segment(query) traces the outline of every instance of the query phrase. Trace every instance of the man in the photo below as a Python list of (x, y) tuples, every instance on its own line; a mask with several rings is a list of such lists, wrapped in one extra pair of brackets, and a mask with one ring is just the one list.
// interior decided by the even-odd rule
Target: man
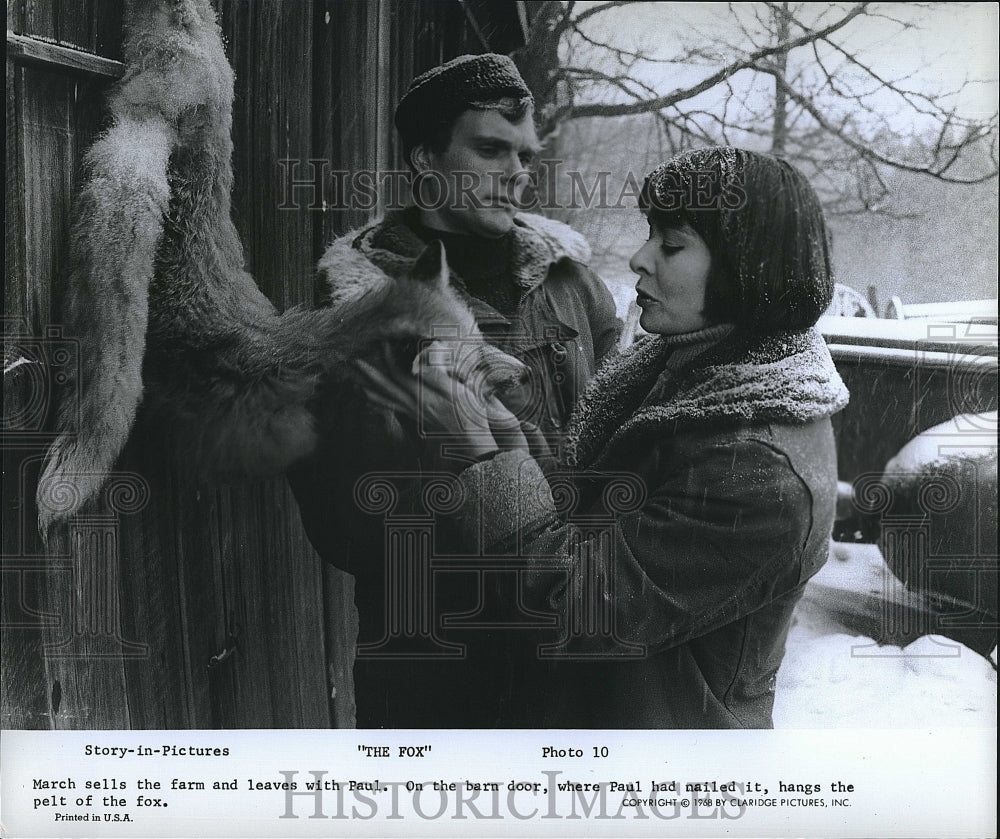
[[(461, 56), (416, 78), (396, 109), (395, 122), (417, 185), (415, 204), (335, 243), (333, 249), (353, 248), (391, 277), (405, 276), (428, 245), (438, 239), (445, 246), (452, 287), (470, 308), (485, 339), (520, 360), (527, 371), (524, 385), (504, 399), (526, 427), (535, 428), (555, 447), (563, 425), (600, 359), (615, 345), (620, 328), (609, 291), (584, 263), (590, 252), (583, 238), (561, 223), (520, 212), (530, 181), (528, 167), (539, 146), (533, 122), (533, 98), (511, 59), (501, 55)], [(495, 586), (516, 594), (517, 572), (485, 571), (448, 554), (447, 540), (434, 531), (428, 537), (439, 560), (430, 566), (417, 528), (408, 536), (393, 524), (392, 515), (414, 512), (421, 470), (427, 469), (426, 451), (412, 429), (399, 430), (361, 396), (345, 411), (343, 394), (327, 394), (316, 403), (318, 418), (339, 410), (338, 439), (325, 439), (318, 455), (295, 470), (291, 477), (310, 539), (324, 558), (354, 575), (360, 627), (355, 686), (358, 727), (493, 727), (531, 724), (524, 699), (513, 686), (525, 650), (534, 650), (525, 631), (523, 649), (513, 653), (517, 635), (490, 607)], [(364, 512), (365, 479), (377, 473), (392, 481), (400, 503), (384, 516)], [(521, 615), (520, 628), (527, 630), (537, 617)], [(337, 277), (331, 275), (332, 294), (338, 295)], [(403, 557), (411, 549), (421, 556)]]

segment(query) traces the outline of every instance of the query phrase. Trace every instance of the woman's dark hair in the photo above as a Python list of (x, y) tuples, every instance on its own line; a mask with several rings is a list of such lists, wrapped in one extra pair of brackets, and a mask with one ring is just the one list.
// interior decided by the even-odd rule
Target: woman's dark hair
[(772, 156), (730, 147), (714, 147), (683, 153), (661, 165), (647, 176), (640, 195), (640, 207), (658, 231), (688, 225), (703, 238), (713, 258), (706, 293), (706, 316), (715, 322), (726, 322), (761, 332), (793, 331), (812, 327), (832, 301), (833, 285), (827, 230), (818, 196), (803, 175), (788, 162)]

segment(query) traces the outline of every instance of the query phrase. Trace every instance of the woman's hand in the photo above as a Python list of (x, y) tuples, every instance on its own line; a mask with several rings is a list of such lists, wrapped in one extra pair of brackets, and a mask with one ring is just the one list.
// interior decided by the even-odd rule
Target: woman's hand
[(430, 435), (444, 435), (460, 441), (466, 452), (477, 459), (499, 449), (529, 449), (516, 419), (495, 396), (481, 393), (457, 376), (454, 369), (430, 360), (436, 350), (441, 357), (440, 348), (433, 343), (417, 356), (410, 371), (401, 370), (387, 350), (385, 370), (380, 370), (365, 361), (356, 362), (368, 397), (376, 403), (415, 419), (421, 432)]

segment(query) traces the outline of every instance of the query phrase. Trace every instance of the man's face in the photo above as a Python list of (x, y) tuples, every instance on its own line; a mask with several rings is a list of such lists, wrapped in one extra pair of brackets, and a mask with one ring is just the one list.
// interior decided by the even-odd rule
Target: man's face
[(528, 166), (540, 147), (530, 112), (519, 121), (513, 123), (495, 110), (466, 110), (455, 122), (448, 147), (440, 154), (423, 148), (415, 157), (421, 172), (429, 172), (422, 190), (421, 218), (428, 227), (449, 232), (471, 234), (491, 238), (502, 236), (511, 229), (515, 213), (521, 208), (525, 190), (530, 181)]

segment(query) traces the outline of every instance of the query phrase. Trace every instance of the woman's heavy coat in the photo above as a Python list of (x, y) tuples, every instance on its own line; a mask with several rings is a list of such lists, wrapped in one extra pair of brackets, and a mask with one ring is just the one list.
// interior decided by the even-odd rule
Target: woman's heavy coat
[[(520, 452), (505, 452), (462, 473), (468, 496), (461, 520), (469, 539), (484, 538), (487, 551), (503, 550), (527, 558), (523, 579), (524, 605), (559, 616), (561, 628), (538, 647), (539, 667), (531, 666), (533, 685), (525, 687), (539, 711), (532, 723), (545, 727), (702, 728), (770, 727), (775, 683), (793, 610), (807, 581), (826, 560), (835, 507), (836, 465), (830, 415), (844, 406), (848, 398), (820, 335), (812, 330), (760, 339), (732, 333), (679, 366), (667, 364), (671, 352), (684, 352), (658, 337), (647, 338), (603, 368), (592, 385), (571, 430), (569, 453), (576, 466), (571, 494), (556, 476), (546, 482), (535, 462)], [(570, 513), (566, 496), (575, 493)]]

